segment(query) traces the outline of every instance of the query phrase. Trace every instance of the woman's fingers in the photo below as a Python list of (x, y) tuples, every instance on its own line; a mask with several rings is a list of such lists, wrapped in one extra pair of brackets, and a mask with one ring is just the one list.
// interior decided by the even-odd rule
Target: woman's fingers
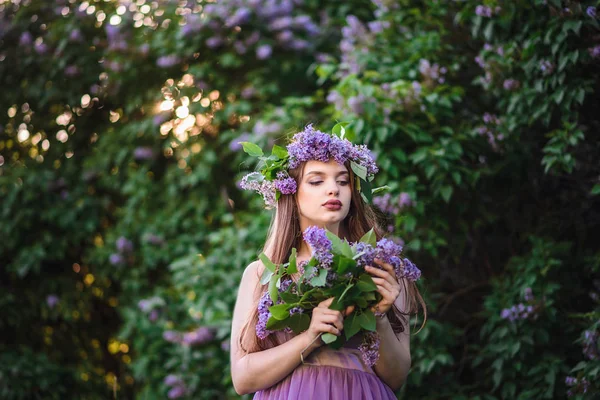
[(346, 308), (344, 312), (344, 316), (348, 316), (350, 314), (354, 311), (355, 307), (356, 306), (352, 305)]
[(379, 286), (383, 286), (384, 287), (390, 291), (394, 288), (393, 287), (387, 280), (380, 278), (374, 278), (376, 277), (372, 278), (375, 284)]
[(323, 301), (318, 304), (318, 307), (326, 308), (330, 308), (329, 307), (332, 303), (335, 298), (334, 296)]
[(384, 279), (392, 284), (396, 283), (395, 272), (390, 273), (389, 271), (369, 266), (364, 267), (368, 273)]

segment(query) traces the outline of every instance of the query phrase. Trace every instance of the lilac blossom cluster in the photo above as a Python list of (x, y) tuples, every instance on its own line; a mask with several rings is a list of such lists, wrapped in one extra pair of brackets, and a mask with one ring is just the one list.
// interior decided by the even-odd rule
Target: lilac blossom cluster
[(164, 307), (166, 303), (161, 297), (157, 296), (152, 297), (147, 299), (143, 299), (138, 302), (138, 307), (143, 313), (147, 314), (150, 321), (155, 322), (159, 318), (160, 312), (160, 308)]
[(596, 18), (597, 16), (597, 10), (595, 6), (588, 6), (586, 10), (586, 14), (590, 17), (592, 18)]
[(227, 37), (231, 37), (231, 32), (242, 28), (243, 35), (236, 34), (236, 39), (230, 44), (238, 54), (243, 55), (253, 50), (259, 60), (269, 59), (273, 52), (273, 46), (270, 40), (261, 41), (261, 29), (250, 29), (249, 25), (264, 27), (275, 37), (276, 46), (286, 50), (301, 51), (309, 50), (313, 47), (314, 39), (320, 32), (320, 28), (307, 14), (293, 15), (298, 0), (234, 0), (223, 3), (216, 2), (206, 5), (202, 11), (202, 18), (195, 14), (190, 14), (186, 16), (184, 24), (181, 29), (182, 36), (190, 36), (204, 30), (212, 34), (205, 42), (208, 48), (215, 49), (229, 44)]
[(491, 7), (483, 5), (478, 5), (475, 9), (475, 11), (476, 15), (489, 18), (493, 17), (494, 15), (498, 15), (501, 11), (501, 7), (497, 6), (496, 7), (492, 9)]
[(414, 203), (409, 193), (403, 192), (395, 199), (393, 198), (391, 193), (387, 192), (382, 196), (380, 196), (373, 198), (373, 204), (379, 208), (383, 213), (394, 215), (398, 215), (402, 209), (410, 207), (414, 205)]
[(182, 345), (190, 346), (199, 345), (209, 342), (215, 338), (213, 330), (209, 327), (201, 326), (194, 330), (185, 333), (176, 331), (170, 330), (163, 332), (163, 339), (168, 342), (177, 344)]
[(475, 129), (476, 133), (487, 138), (488, 142), (492, 148), (496, 151), (499, 149), (498, 142), (504, 140), (504, 135), (497, 132), (497, 127), (503, 122), (496, 115), (488, 113), (484, 113), (483, 118), (482, 117), (484, 125), (480, 126)]
[(255, 191), (260, 194), (261, 194), (265, 203), (268, 208), (276, 207), (276, 189), (273, 181), (265, 180), (263, 176), (258, 172), (253, 172), (243, 177), (239, 185), (242, 189)]
[(170, 389), (167, 394), (169, 399), (176, 399), (185, 396), (187, 392), (187, 387), (180, 376), (172, 374), (170, 374), (165, 377), (164, 382), (165, 386), (170, 387)]
[(421, 59), (419, 62), (419, 71), (424, 78), (426, 82), (436, 82), (441, 84), (445, 82), (445, 75), (447, 72), (447, 67), (441, 67), (436, 63), (432, 65), (429, 60)]
[(540, 63), (540, 70), (542, 71), (543, 75), (551, 75), (554, 71), (554, 70), (555, 67), (553, 63), (547, 60), (542, 60)]
[(348, 161), (353, 161), (367, 169), (367, 175), (372, 175), (377, 174), (378, 170), (373, 157), (368, 149), (365, 145), (354, 145), (346, 139), (342, 139), (335, 135), (331, 135), (314, 129), (312, 125), (308, 125), (303, 131), (295, 134), (291, 142), (287, 147), (289, 158), (289, 168), (293, 169), (298, 167), (300, 163), (312, 160), (327, 162), (332, 158), (341, 165)]
[(379, 356), (380, 338), (378, 332), (368, 332), (364, 334), (362, 343), (358, 348), (361, 353), (361, 356), (364, 362), (371, 367), (375, 365), (378, 360)]
[(487, 56), (494, 55), (503, 59), (505, 54), (504, 46), (499, 46), (495, 47), (488, 43), (485, 43), (483, 48), (484, 52), (481, 54), (475, 57), (475, 62), (485, 71), (484, 75), (481, 79), (481, 81), (484, 85), (485, 89), (491, 84), (493, 79), (493, 75), (492, 71), (496, 69), (494, 65), (495, 62), (486, 60)]
[(421, 272), (416, 265), (407, 258), (400, 258), (403, 249), (402, 245), (388, 238), (382, 238), (377, 244), (376, 249), (367, 243), (359, 242), (353, 246), (357, 256), (356, 260), (359, 267), (364, 267), (369, 265), (377, 267), (373, 260), (376, 258), (393, 266), (397, 280), (404, 278), (412, 282), (414, 282), (420, 278)]
[(578, 379), (575, 377), (567, 376), (565, 380), (565, 384), (571, 388), (567, 390), (567, 395), (569, 398), (574, 396), (579, 393), (584, 394), (588, 392), (590, 384), (585, 378)]
[(522, 320), (531, 318), (535, 320), (538, 316), (538, 309), (535, 305), (535, 299), (533, 295), (532, 289), (528, 287), (524, 291), (524, 299), (528, 304), (519, 303), (509, 308), (506, 308), (501, 311), (501, 318), (509, 320), (510, 322), (514, 322), (518, 320)]
[(121, 235), (116, 242), (116, 246), (117, 252), (110, 255), (109, 260), (111, 264), (116, 266), (120, 266), (124, 264), (127, 256), (133, 251), (133, 243), (128, 239)]
[(600, 351), (598, 347), (599, 335), (597, 330), (584, 330), (583, 345), (583, 352), (585, 356), (590, 360), (600, 360)]
[(352, 74), (358, 74), (363, 70), (364, 66), (360, 61), (366, 57), (363, 56), (369, 52), (369, 48), (374, 42), (375, 36), (389, 26), (389, 22), (385, 21), (373, 21), (366, 27), (355, 15), (348, 15), (346, 18), (346, 25), (342, 29), (342, 39), (340, 43), (341, 58), (339, 74), (342, 77)]
[(329, 268), (333, 262), (332, 245), (331, 241), (327, 238), (325, 230), (316, 226), (312, 226), (303, 231), (303, 239), (310, 245), (313, 257), (317, 259), (322, 267)]
[(519, 83), (521, 82), (515, 79), (509, 78), (510, 79), (505, 79), (503, 83), (503, 88), (508, 91), (515, 91), (519, 89), (521, 84)]
[(597, 46), (589, 48), (588, 51), (591, 57), (594, 58), (600, 58), (600, 45), (597, 45)]
[(52, 309), (57, 305), (59, 304), (60, 300), (58, 296), (54, 294), (51, 294), (47, 296), (46, 301), (47, 304), (50, 309)]
[(274, 182), (274, 185), (277, 190), (283, 194), (286, 195), (295, 193), (297, 189), (297, 184), (295, 179), (289, 176), (286, 172), (281, 171), (277, 173), (277, 178)]

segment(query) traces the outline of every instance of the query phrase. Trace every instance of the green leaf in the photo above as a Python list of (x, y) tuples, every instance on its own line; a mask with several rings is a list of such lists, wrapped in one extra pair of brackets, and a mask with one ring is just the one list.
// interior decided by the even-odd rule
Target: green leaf
[(320, 287), (324, 286), (326, 282), (326, 278), (327, 276), (328, 270), (324, 269), (320, 269), (318, 275), (311, 280), (311, 283), (313, 286)]
[(255, 157), (259, 157), (264, 155), (264, 154), (261, 148), (255, 144), (250, 142), (239, 142), (239, 144), (242, 144), (243, 148), (244, 151), (251, 156)]
[(363, 313), (359, 315), (358, 320), (359, 318), (360, 326), (364, 329), (370, 331), (375, 331), (376, 329), (376, 320), (375, 316), (371, 310), (367, 308)]
[(274, 304), (277, 302), (278, 298), (278, 294), (277, 281), (279, 280), (279, 276), (277, 274), (273, 274), (269, 283), (269, 288), (268, 286), (269, 294), (271, 299)]
[(294, 332), (294, 333), (298, 334), (308, 329), (310, 325), (310, 318), (307, 314), (301, 313), (293, 314), (289, 319), (289, 326)]
[(337, 136), (344, 140), (346, 133), (345, 127), (350, 124), (347, 122), (340, 122), (342, 123), (337, 123), (332, 129), (332, 133)]
[(353, 258), (354, 254), (350, 245), (346, 240), (342, 240), (341, 247), (341, 254), (345, 257), (351, 259)]
[(277, 304), (270, 307), (269, 306), (269, 311), (274, 318), (278, 320), (282, 320), (286, 319), (291, 316), (289, 314), (289, 310), (293, 305), (291, 304)]
[(354, 313), (344, 319), (344, 333), (347, 340), (348, 340), (352, 337), (357, 333), (359, 332), (360, 328), (360, 322), (357, 317), (358, 316)]
[(289, 323), (289, 319), (279, 320), (271, 316), (268, 320), (266, 326), (267, 329), (272, 330), (278, 330), (283, 329), (287, 327)]
[(338, 303), (341, 303), (344, 298), (346, 294), (354, 285), (352, 283), (347, 286), (338, 299), (336, 299)]
[(297, 268), (296, 257), (297, 252), (296, 248), (293, 248), (289, 259), (289, 264), (287, 268), (287, 273), (291, 275), (298, 272)]
[(331, 241), (332, 245), (332, 249), (333, 253), (343, 254), (342, 253), (343, 240), (340, 238), (335, 234), (334, 233), (327, 230), (326, 233), (327, 238)]
[(259, 258), (263, 263), (268, 270), (274, 273), (276, 272), (276, 265), (263, 253), (262, 252), (259, 256)]
[(361, 194), (363, 194), (366, 198), (368, 203), (372, 203), (372, 187), (371, 183), (361, 178)]
[(343, 256), (336, 255), (335, 257), (334, 255), (334, 262), (335, 270), (337, 274), (342, 275), (346, 273), (349, 270), (355, 267), (356, 267), (357, 263), (354, 259)]
[(374, 232), (374, 228), (371, 228), (367, 233), (363, 235), (359, 241), (359, 242), (366, 243), (372, 246), (372, 247), (376, 247), (377, 243), (376, 242), (376, 236)]
[(351, 164), (351, 168), (356, 175), (364, 181), (366, 181), (367, 177), (367, 168), (363, 166), (356, 163), (357, 162), (352, 161)]
[(600, 194), (600, 184), (595, 184), (591, 191), (591, 195), (595, 195), (593, 196)]
[(286, 158), (288, 155), (287, 149), (284, 148), (277, 145), (274, 145), (271, 154), (275, 156), (280, 160)]
[(284, 292), (280, 292), (279, 294), (284, 302), (289, 304), (293, 304), (301, 302), (300, 301), (300, 296), (296, 294), (285, 291)]
[(337, 340), (338, 336), (335, 335), (331, 333), (325, 333), (321, 335), (321, 338), (324, 343), (329, 344)]
[(377, 195), (379, 194), (390, 190), (390, 187), (386, 185), (385, 185), (383, 186), (382, 186), (375, 188), (372, 189), (371, 192), (372, 195)]
[(440, 192), (442, 196), (446, 203), (448, 203), (452, 194), (453, 190), (453, 187), (448, 185), (446, 185), (441, 188)]
[(366, 274), (362, 274), (356, 284), (356, 285), (360, 290), (362, 292), (367, 292), (376, 291), (377, 287), (373, 281), (370, 275)]
[(273, 272), (266, 268), (265, 268), (260, 279), (260, 283), (263, 285), (267, 284), (270, 280), (273, 275)]

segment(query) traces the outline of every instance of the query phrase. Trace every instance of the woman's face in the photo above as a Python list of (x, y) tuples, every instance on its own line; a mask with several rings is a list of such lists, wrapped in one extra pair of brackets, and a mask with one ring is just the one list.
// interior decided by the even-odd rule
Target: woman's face
[(312, 160), (307, 162), (299, 182), (297, 197), (301, 229), (314, 225), (327, 228), (333, 232), (338, 232), (339, 224), (348, 214), (351, 202), (351, 190), (349, 173), (346, 167), (337, 163), (333, 158), (328, 163)]

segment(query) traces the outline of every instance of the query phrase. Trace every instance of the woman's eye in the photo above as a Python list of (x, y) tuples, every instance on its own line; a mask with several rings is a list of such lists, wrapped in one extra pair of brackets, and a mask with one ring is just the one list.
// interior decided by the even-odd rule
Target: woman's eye
[(309, 182), (309, 184), (315, 186), (320, 184), (321, 183), (323, 182), (321, 181), (318, 181), (314, 182)]
[(338, 181), (338, 183), (345, 186), (346, 185), (350, 182), (346, 181)]

